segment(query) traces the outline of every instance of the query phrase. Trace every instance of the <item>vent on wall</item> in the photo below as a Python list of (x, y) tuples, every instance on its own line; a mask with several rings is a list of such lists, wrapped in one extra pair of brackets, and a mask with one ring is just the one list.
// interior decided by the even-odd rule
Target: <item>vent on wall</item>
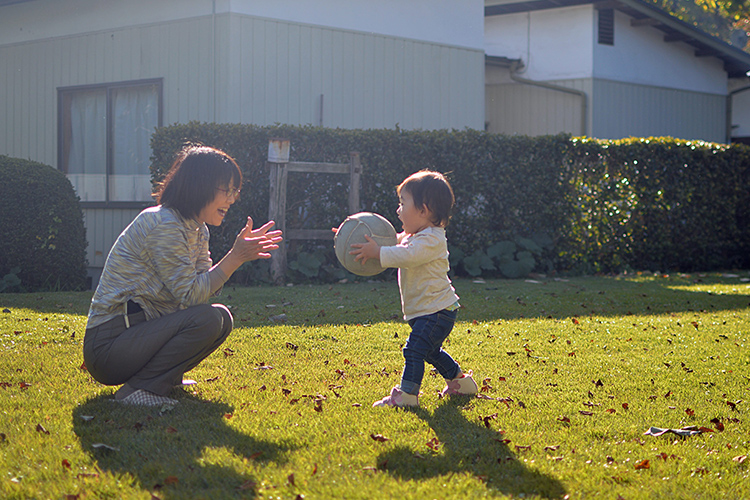
[(598, 10), (598, 43), (605, 45), (614, 45), (614, 9), (608, 8), (610, 9), (602, 9)]

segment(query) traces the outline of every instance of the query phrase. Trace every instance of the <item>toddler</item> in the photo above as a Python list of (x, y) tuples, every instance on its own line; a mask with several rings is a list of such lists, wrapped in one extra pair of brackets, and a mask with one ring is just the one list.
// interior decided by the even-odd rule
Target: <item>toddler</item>
[(459, 364), (441, 347), (454, 325), (459, 307), (458, 298), (447, 275), (449, 270), (449, 256), (445, 231), (455, 199), (451, 186), (441, 173), (424, 170), (409, 176), (396, 188), (399, 199), (398, 215), (404, 230), (398, 234), (398, 244), (394, 246), (381, 246), (368, 236), (365, 244), (354, 244), (351, 254), (364, 263), (369, 259), (378, 259), (383, 267), (398, 268), (398, 280), (404, 317), (411, 327), (412, 331), (403, 349), (405, 364), (400, 385), (394, 387), (389, 395), (376, 402), (372, 406), (419, 406), (418, 397), (424, 373), (425, 361), (433, 365), (447, 381), (441, 395), (477, 393), (478, 388), (471, 371), (462, 374)]

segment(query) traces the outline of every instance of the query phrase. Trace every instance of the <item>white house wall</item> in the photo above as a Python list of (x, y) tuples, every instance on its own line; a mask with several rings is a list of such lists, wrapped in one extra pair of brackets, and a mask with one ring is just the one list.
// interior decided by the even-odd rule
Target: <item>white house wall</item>
[(591, 78), (593, 73), (593, 45), (592, 9), (589, 4), (575, 7), (527, 12), (485, 17), (485, 50), (488, 55), (521, 60), (524, 66), (520, 73), (524, 78), (543, 81), (569, 79)]
[(405, 38), (477, 49), (483, 48), (483, 4), (482, 0), (344, 0), (72, 0), (36, 0), (3, 7), (3, 14), (0, 18), (0, 45), (80, 34), (91, 29), (111, 30), (151, 23), (163, 23), (216, 14), (235, 13), (302, 24), (373, 33), (399, 38)]
[(595, 78), (644, 85), (715, 94), (727, 94), (726, 74), (720, 60), (710, 57), (694, 57), (695, 49), (681, 42), (665, 43), (663, 32), (648, 26), (635, 27), (630, 25), (630, 17), (615, 10), (614, 46), (597, 44), (598, 13), (592, 4), (571, 7), (485, 17), (485, 49), (488, 55), (522, 60), (525, 66), (522, 76), (529, 79), (545, 81), (565, 79)]
[[(614, 46), (594, 43), (594, 78), (705, 93), (727, 95), (727, 75), (720, 60), (714, 57), (695, 57), (695, 47), (679, 42), (664, 42), (664, 33), (656, 28), (645, 26), (630, 26), (631, 17), (615, 10)], [(593, 19), (597, 20), (596, 10), (592, 9)]]

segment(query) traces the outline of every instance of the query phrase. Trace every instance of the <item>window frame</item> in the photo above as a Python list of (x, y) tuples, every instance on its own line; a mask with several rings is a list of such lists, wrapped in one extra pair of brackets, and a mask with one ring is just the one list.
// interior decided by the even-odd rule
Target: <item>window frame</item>
[(57, 87), (58, 108), (57, 125), (58, 129), (57, 138), (58, 142), (57, 161), (58, 169), (67, 175), (66, 171), (61, 167), (64, 163), (64, 149), (65, 144), (64, 129), (65, 97), (70, 94), (83, 91), (102, 90), (106, 91), (106, 172), (107, 180), (104, 201), (80, 201), (81, 208), (108, 208), (139, 209), (154, 205), (156, 201), (109, 201), (109, 178), (113, 173), (114, 165), (113, 94), (115, 90), (124, 88), (155, 85), (157, 89), (158, 109), (157, 128), (161, 128), (163, 124), (163, 78), (147, 79), (134, 80), (96, 84), (91, 84), (61, 87)]

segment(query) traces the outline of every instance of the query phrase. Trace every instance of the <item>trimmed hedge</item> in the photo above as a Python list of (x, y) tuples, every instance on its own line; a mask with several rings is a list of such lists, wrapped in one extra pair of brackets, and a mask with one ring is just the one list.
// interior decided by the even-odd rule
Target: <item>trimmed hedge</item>
[[(217, 258), (227, 252), (248, 213), (260, 224), (267, 219), (269, 182), (266, 161), (269, 138), (280, 137), (291, 139), (291, 161), (347, 162), (349, 151), (359, 151), (364, 171), (361, 189), (362, 209), (382, 214), (397, 227), (395, 186), (411, 173), (427, 168), (446, 173), (458, 199), (448, 234), (453, 271), (459, 275), (519, 277), (535, 272), (616, 272), (629, 269), (671, 271), (712, 270), (750, 265), (748, 226), (749, 148), (741, 145), (729, 146), (664, 138), (608, 141), (573, 138), (567, 135), (532, 137), (496, 135), (473, 130), (453, 131), (348, 130), (311, 127), (208, 124), (193, 122), (159, 129), (152, 138), (154, 180), (163, 178), (176, 151), (187, 142), (207, 144), (225, 150), (239, 162), (245, 176), (242, 198), (234, 204), (223, 225), (212, 230), (211, 251)], [(292, 173), (288, 179), (287, 228), (323, 229), (337, 226), (347, 215), (348, 180), (337, 175)], [(340, 279), (346, 274), (337, 264), (329, 243), (287, 242), (291, 281)], [(236, 276), (241, 282), (267, 279), (264, 263), (254, 263)]]
[(0, 232), (3, 236), (0, 240), (0, 291), (18, 291), (25, 292), (51, 290), (80, 290), (86, 287), (86, 239), (82, 213), (78, 199), (70, 182), (62, 172), (50, 166), (31, 161), (0, 155), (0, 177), (4, 179), (0, 187)]

